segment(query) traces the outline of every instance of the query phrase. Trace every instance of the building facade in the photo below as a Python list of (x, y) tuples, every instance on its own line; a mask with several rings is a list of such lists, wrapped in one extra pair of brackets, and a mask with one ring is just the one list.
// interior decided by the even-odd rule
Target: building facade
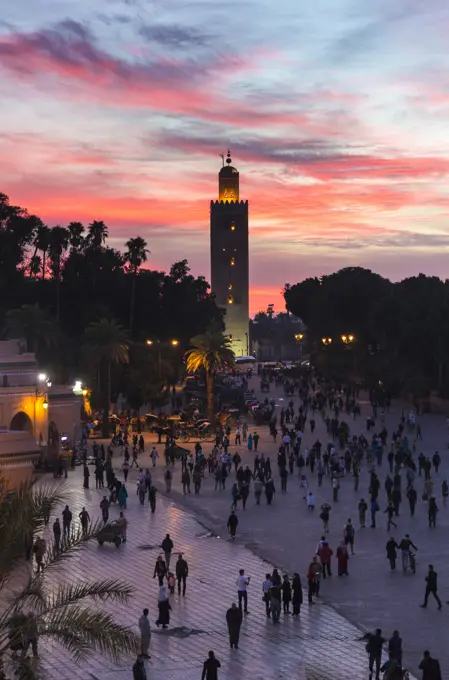
[(249, 239), (248, 216), (248, 201), (240, 201), (239, 184), (239, 173), (232, 163), (229, 151), (226, 160), (219, 173), (218, 201), (211, 201), (210, 208), (211, 279), (212, 292), (216, 295), (216, 304), (225, 310), (226, 333), (231, 339), (232, 348), (236, 356), (246, 356), (249, 352)]

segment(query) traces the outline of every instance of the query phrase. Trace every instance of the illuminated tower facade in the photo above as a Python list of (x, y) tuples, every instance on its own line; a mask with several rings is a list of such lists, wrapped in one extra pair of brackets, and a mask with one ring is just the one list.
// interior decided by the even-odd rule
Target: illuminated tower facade
[(248, 201), (239, 201), (239, 173), (232, 163), (229, 150), (219, 174), (218, 201), (211, 201), (210, 208), (211, 275), (212, 292), (216, 295), (217, 304), (226, 310), (225, 318), (226, 334), (231, 336), (232, 348), (236, 356), (246, 356), (249, 352), (249, 259), (248, 236)]

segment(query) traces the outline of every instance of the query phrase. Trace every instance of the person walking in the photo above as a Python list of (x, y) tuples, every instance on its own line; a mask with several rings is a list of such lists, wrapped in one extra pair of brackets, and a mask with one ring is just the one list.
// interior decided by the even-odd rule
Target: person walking
[(61, 527), (60, 523), (59, 518), (56, 518), (54, 523), (53, 526), (53, 531), (55, 547), (56, 552), (59, 553), (60, 548), (61, 534)]
[(268, 619), (270, 616), (270, 595), (269, 591), (273, 584), (270, 573), (267, 573), (265, 579), (262, 584), (263, 602), (264, 600), (266, 611), (266, 615)]
[(247, 588), (249, 585), (251, 576), (245, 576), (244, 569), (240, 569), (236, 582), (238, 590), (238, 601), (239, 609), (242, 609), (242, 603), (243, 601), (244, 613), (248, 615), (247, 603), (248, 605)]
[(333, 552), (329, 545), (328, 541), (324, 541), (320, 543), (318, 548), (317, 553), (320, 559), (322, 567), (323, 579), (325, 579), (326, 575), (330, 577), (332, 575), (331, 568), (331, 560)]
[(353, 523), (352, 525), (352, 521), (349, 517), (346, 524), (343, 531), (344, 542), (347, 548), (350, 545), (351, 555), (354, 555), (354, 549), (355, 531)]
[(419, 669), (422, 670), (422, 680), (442, 680), (441, 668), (438, 659), (432, 658), (429, 651), (425, 650), (423, 654), (423, 658), (419, 665)]
[(382, 636), (382, 631), (379, 627), (374, 634), (370, 633), (366, 633), (361, 639), (367, 641), (366, 648), (369, 659), (369, 666), (370, 680), (372, 677), (373, 671), (375, 666), (376, 680), (379, 680), (380, 676), (381, 659), (382, 655), (382, 650), (385, 640)]
[(393, 504), (390, 500), (387, 507), (384, 511), (384, 513), (386, 513), (388, 517), (387, 527), (387, 531), (391, 531), (390, 530), (392, 524), (395, 528), (397, 528), (397, 524), (393, 521), (393, 518), (395, 514), (395, 509)]
[(45, 496), (42, 502), (42, 513), (45, 525), (48, 525), (50, 520), (51, 505), (50, 500), (46, 497)]
[(303, 597), (301, 580), (299, 574), (295, 572), (293, 576), (292, 583), (292, 598), (293, 612), (293, 616), (300, 616), (300, 609), (303, 602)]
[(162, 556), (163, 555), (159, 555), (156, 561), (154, 571), (153, 578), (158, 577), (160, 588), (163, 584), (163, 581), (168, 571), (167, 566)]
[(360, 527), (365, 529), (366, 525), (366, 513), (368, 509), (368, 506), (363, 497), (359, 502), (358, 506), (359, 518)]
[(182, 472), (181, 479), (183, 491), (183, 494), (186, 495), (186, 493), (190, 494), (191, 492), (190, 488), (191, 478), (190, 474), (187, 468)]
[(236, 532), (239, 521), (237, 515), (236, 515), (234, 510), (232, 510), (227, 523), (227, 527), (232, 540), (235, 540)]
[(429, 528), (436, 528), (436, 519), (437, 513), (439, 510), (438, 506), (437, 508), (436, 500), (434, 496), (433, 496), (429, 498), (428, 507), (428, 518)]
[(87, 533), (88, 528), (88, 524), (90, 521), (90, 517), (88, 512), (86, 510), (84, 506), (79, 514), (79, 518), (80, 520), (83, 533)]
[(282, 596), (283, 610), (284, 614), (290, 614), (289, 606), (290, 608), (290, 603), (292, 599), (292, 591), (290, 582), (287, 574), (283, 575), (282, 590)]
[(394, 538), (390, 537), (386, 544), (386, 549), (387, 559), (389, 560), (390, 564), (391, 571), (396, 571), (397, 550), (399, 547)]
[(272, 585), (269, 592), (270, 604), (270, 608), (272, 620), (274, 625), (279, 623), (281, 608), (281, 587), (280, 583), (273, 581)]
[(109, 501), (105, 495), (100, 503), (100, 507), (102, 514), (102, 518), (104, 523), (107, 523), (109, 518)]
[(157, 628), (162, 624), (162, 628), (166, 629), (170, 621), (170, 612), (171, 608), (168, 595), (165, 586), (161, 585), (159, 589), (158, 600), (158, 609), (159, 613), (158, 618), (156, 622)]
[(46, 541), (41, 537), (37, 537), (33, 547), (33, 551), (35, 556), (36, 564), (37, 568), (36, 573), (38, 574), (44, 570), (43, 560), (46, 550)]
[(338, 576), (349, 575), (348, 570), (349, 554), (346, 546), (344, 541), (342, 541), (338, 548), (336, 553), (338, 570)]
[(229, 640), (231, 649), (233, 648), (238, 649), (239, 643), (240, 630), (242, 622), (242, 612), (235, 603), (232, 603), (231, 607), (227, 610), (226, 615), (226, 620), (228, 628)]
[(415, 509), (417, 501), (417, 492), (413, 485), (412, 486), (411, 484), (406, 493), (407, 498), (409, 502), (410, 511), (411, 517), (414, 517)]
[(167, 571), (170, 569), (170, 564), (172, 551), (174, 546), (172, 539), (170, 538), (170, 534), (167, 533), (163, 541), (162, 542), (161, 547), (164, 553), (165, 560)]
[(63, 532), (64, 536), (70, 534), (70, 530), (72, 518), (72, 513), (70, 510), (68, 505), (66, 505), (64, 511), (62, 512), (63, 524)]
[(220, 662), (215, 656), (214, 652), (212, 650), (208, 652), (208, 657), (203, 665), (203, 669), (202, 673), (201, 680), (218, 680), (218, 670), (221, 666)]
[(133, 669), (133, 680), (147, 680), (147, 676), (146, 669), (144, 663), (144, 656), (141, 654), (139, 654), (136, 661), (133, 666), (132, 671)]
[(402, 666), (402, 639), (399, 634), (400, 631), (394, 630), (392, 636), (388, 642), (388, 651), (390, 659), (394, 659), (401, 668)]
[(140, 633), (140, 647), (142, 656), (147, 659), (152, 658), (149, 654), (149, 649), (151, 638), (151, 630), (150, 623), (148, 618), (149, 610), (145, 608), (138, 622)]
[(438, 586), (437, 585), (437, 573), (434, 569), (433, 565), (429, 565), (428, 575), (425, 577), (426, 585), (425, 593), (424, 602), (420, 607), (426, 608), (427, 606), (429, 595), (432, 594), (438, 605), (438, 610), (442, 610), (442, 604), (440, 599), (437, 593)]
[(152, 515), (153, 514), (155, 513), (156, 505), (156, 496), (157, 490), (155, 486), (151, 484), (149, 487), (148, 493), (148, 497), (151, 510)]
[(117, 521), (117, 525), (119, 526), (120, 530), (121, 538), (122, 542), (126, 542), (127, 540), (127, 533), (128, 521), (124, 515), (123, 511), (120, 511), (119, 517)]
[(410, 538), (410, 534), (406, 534), (404, 538), (400, 541), (399, 548), (401, 551), (401, 555), (402, 567), (404, 574), (409, 566), (410, 560), (410, 549), (413, 548), (416, 552), (417, 548), (413, 543)]
[(181, 582), (182, 584), (182, 595), (185, 596), (186, 592), (186, 580), (188, 576), (188, 564), (182, 554), (178, 554), (178, 559), (176, 563), (175, 570), (178, 587), (178, 595), (181, 595)]
[(321, 506), (320, 520), (321, 519), (323, 523), (323, 528), (325, 532), (329, 532), (329, 522), (331, 506), (329, 504), (325, 503)]

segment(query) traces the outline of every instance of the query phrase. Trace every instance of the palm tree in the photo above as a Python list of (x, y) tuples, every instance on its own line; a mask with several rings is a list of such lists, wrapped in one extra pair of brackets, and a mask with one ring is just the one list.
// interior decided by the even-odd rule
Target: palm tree
[[(30, 573), (25, 582), (21, 581), (18, 591), (16, 579), (12, 582), (23, 560), (26, 546), (30, 549), (34, 539), (44, 529), (44, 511), (47, 504), (55, 511), (62, 502), (61, 488), (23, 486), (11, 495), (2, 483), (0, 490), (0, 574), (0, 596), (4, 604), (0, 618), (0, 662), (8, 657), (11, 640), (21, 639), (26, 627), (31, 624), (36, 627), (39, 639), (48, 638), (52, 642), (63, 646), (77, 663), (98, 652), (108, 655), (117, 664), (121, 655), (134, 653), (137, 648), (137, 639), (130, 629), (115, 622), (113, 616), (104, 613), (98, 604), (107, 600), (123, 604), (128, 602), (133, 590), (128, 584), (118, 580), (104, 580), (90, 581), (85, 579), (63, 583), (49, 590), (41, 573), (36, 575)], [(63, 539), (58, 550), (53, 542), (48, 546), (44, 565), (46, 573), (64, 568), (71, 556), (79, 554), (98, 533), (102, 527), (102, 522), (93, 522), (86, 532), (76, 531)], [(37, 680), (37, 670), (32, 662), (23, 654), (17, 661), (19, 680)]]
[(30, 258), (29, 269), (30, 267), (30, 277), (38, 278), (37, 277), (37, 276), (41, 270), (42, 262), (41, 258), (39, 255), (35, 254)]
[(109, 434), (109, 409), (111, 398), (111, 369), (113, 364), (129, 364), (129, 349), (128, 334), (126, 330), (114, 320), (103, 318), (98, 321), (90, 323), (84, 334), (85, 345), (98, 370), (99, 386), (103, 407), (103, 437), (107, 438)]
[(28, 352), (38, 353), (42, 346), (46, 346), (48, 348), (56, 346), (58, 342), (59, 329), (54, 319), (43, 309), (37, 304), (32, 305), (24, 305), (18, 309), (9, 310), (6, 314), (5, 318), (4, 331), (5, 336), (9, 338), (25, 338)]
[(50, 265), (53, 276), (56, 282), (56, 317), (59, 323), (60, 315), (60, 287), (63, 253), (67, 250), (69, 243), (69, 231), (66, 227), (56, 226), (51, 229), (49, 249)]
[(95, 249), (98, 249), (103, 246), (108, 236), (108, 228), (103, 221), (94, 220), (88, 227), (88, 234), (86, 240), (87, 245)]
[(189, 373), (194, 373), (201, 369), (205, 370), (206, 378), (207, 401), (208, 407), (208, 417), (210, 422), (214, 424), (214, 379), (217, 372), (225, 369), (232, 368), (235, 364), (235, 359), (234, 354), (231, 348), (231, 341), (229, 337), (224, 335), (214, 324), (207, 329), (205, 333), (194, 337), (190, 341), (194, 347), (186, 352), (187, 363), (186, 368)]
[(138, 236), (128, 240), (125, 244), (128, 250), (125, 254), (125, 259), (129, 264), (129, 270), (133, 277), (132, 282), (130, 306), (129, 323), (131, 334), (133, 330), (133, 323), (135, 302), (136, 280), (139, 269), (142, 264), (147, 261), (147, 256), (150, 252), (147, 248), (147, 243), (143, 238)]
[(85, 230), (83, 224), (80, 222), (73, 221), (75, 222), (70, 222), (67, 228), (69, 233), (69, 242), (72, 250), (79, 252), (82, 248), (85, 242), (85, 238), (82, 236)]
[(33, 257), (36, 256), (38, 251), (42, 251), (42, 279), (45, 279), (46, 258), (50, 243), (51, 230), (46, 226), (42, 224), (37, 227), (36, 234), (34, 238), (33, 242), (35, 249)]

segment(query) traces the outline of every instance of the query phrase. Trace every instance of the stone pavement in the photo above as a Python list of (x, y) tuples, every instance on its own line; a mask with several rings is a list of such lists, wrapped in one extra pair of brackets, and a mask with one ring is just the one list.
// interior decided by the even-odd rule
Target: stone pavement
[[(416, 672), (424, 648), (430, 648), (433, 655), (440, 659), (443, 671), (449, 668), (449, 649), (446, 643), (446, 628), (449, 622), (449, 606), (439, 613), (431, 600), (427, 611), (418, 607), (422, 601), (428, 564), (433, 563), (439, 575), (440, 596), (444, 603), (449, 597), (449, 564), (447, 547), (449, 539), (449, 510), (443, 506), (441, 498), (441, 481), (449, 475), (448, 436), (444, 416), (425, 415), (421, 419), (424, 440), (418, 443), (417, 450), (431, 455), (437, 448), (443, 460), (439, 475), (434, 478), (439, 510), (436, 530), (428, 530), (426, 504), (421, 500), (422, 477), (416, 485), (419, 497), (415, 518), (410, 519), (407, 502), (402, 505), (397, 531), (386, 532), (386, 514), (378, 513), (378, 529), (356, 529), (355, 557), (350, 559), (348, 579), (332, 578), (322, 584), (322, 599), (355, 625), (370, 629), (380, 626), (388, 637), (396, 627), (403, 636), (406, 664)], [(299, 571), (303, 579), (322, 532), (318, 508), (325, 501), (332, 505), (329, 540), (334, 552), (342, 537), (343, 527), (350, 516), (357, 525), (357, 503), (362, 496), (368, 499), (368, 473), (364, 465), (358, 493), (354, 491), (352, 477), (341, 480), (340, 501), (334, 505), (329, 480), (325, 479), (320, 489), (315, 476), (308, 475), (311, 488), (315, 494), (316, 509), (313, 514), (307, 510), (296, 476), (289, 478), (287, 494), (278, 493), (272, 506), (256, 506), (251, 493), (245, 512), (239, 510), (238, 543), (269, 562), (290, 572)], [(179, 463), (175, 469), (171, 499), (194, 514), (203, 524), (221, 536), (226, 535), (226, 524), (230, 509), (233, 475), (228, 480), (226, 492), (214, 491), (214, 482), (207, 474), (199, 496), (187, 496), (182, 495)], [(391, 534), (399, 541), (405, 533), (410, 533), (418, 548), (416, 576), (390, 571), (385, 552), (385, 542)], [(277, 448), (269, 436), (267, 427), (259, 427), (259, 452), (270, 454), (276, 487), (280, 488), (276, 462)], [(317, 414), (317, 427), (313, 436), (307, 426), (303, 442), (303, 449), (319, 438), (324, 445), (328, 440), (324, 424)], [(365, 432), (365, 417), (370, 410), (369, 403), (362, 401), (362, 417), (349, 421), (354, 433)], [(394, 404), (385, 422), (390, 435), (396, 427), (401, 413), (400, 405)], [(160, 457), (155, 473), (158, 488), (163, 492), (164, 486), (162, 477), (164, 469), (163, 446), (159, 446)], [(272, 385), (269, 398), (275, 397), (278, 411), (289, 402), (281, 390)], [(386, 458), (379, 474), (382, 485), (380, 499), (381, 511), (386, 508), (386, 495), (382, 484), (388, 471)], [(237, 447), (245, 463), (252, 465), (254, 455), (244, 447)], [(149, 466), (148, 452), (152, 446), (147, 446), (147, 451), (140, 462), (143, 467)], [(118, 469), (122, 460), (117, 452), (114, 463)], [(148, 445), (156, 440), (153, 435), (145, 435)], [(253, 386), (258, 389), (259, 379), (253, 378)], [(134, 481), (137, 475), (134, 471), (129, 478)], [(194, 442), (184, 445), (193, 450)], [(209, 452), (211, 443), (203, 448)], [(298, 397), (293, 400), (297, 408)]]
[[(155, 515), (151, 514), (148, 505), (142, 506), (131, 492), (126, 513), (129, 523), (127, 542), (118, 549), (110, 545), (99, 546), (95, 543), (66, 562), (58, 573), (52, 572), (46, 577), (48, 585), (90, 578), (121, 578), (135, 586), (135, 594), (128, 606), (104, 604), (106, 610), (112, 609), (119, 621), (136, 629), (141, 610), (148, 605), (153, 632), (151, 646), (152, 659), (148, 663), (148, 678), (152, 680), (200, 680), (203, 662), (209, 649), (213, 649), (222, 665), (220, 680), (236, 680), (246, 677), (256, 680), (286, 679), (305, 680), (361, 680), (368, 677), (364, 643), (355, 640), (361, 633), (332, 608), (321, 603), (312, 606), (303, 605), (300, 620), (284, 615), (279, 626), (275, 626), (265, 617), (261, 591), (261, 584), (267, 570), (273, 568), (241, 544), (209, 534), (194, 517), (169, 500), (159, 497)], [(154, 563), (159, 551), (158, 547), (166, 532), (170, 533), (175, 545), (174, 552), (182, 551), (188, 561), (189, 571), (186, 597), (171, 596), (172, 609), (169, 630), (156, 629), (153, 623), (157, 617), (157, 580), (152, 578)], [(42, 640), (40, 654), (46, 680), (127, 680), (132, 678), (132, 659), (124, 659), (121, 667), (117, 668), (100, 656), (84, 664), (74, 664), (65, 652), (56, 645), (52, 648)], [(225, 619), (226, 610), (236, 598), (235, 580), (241, 567), (252, 577), (249, 589), (249, 613), (243, 623), (239, 650), (229, 650)], [(66, 484), (65, 494), (75, 519), (83, 504), (94, 518), (100, 514), (99, 505), (103, 492), (82, 489), (81, 469), (76, 469)], [(118, 507), (112, 507), (111, 520), (118, 514)], [(45, 536), (50, 537), (52, 531), (47, 527)], [(53, 478), (44, 480), (55, 485)]]

